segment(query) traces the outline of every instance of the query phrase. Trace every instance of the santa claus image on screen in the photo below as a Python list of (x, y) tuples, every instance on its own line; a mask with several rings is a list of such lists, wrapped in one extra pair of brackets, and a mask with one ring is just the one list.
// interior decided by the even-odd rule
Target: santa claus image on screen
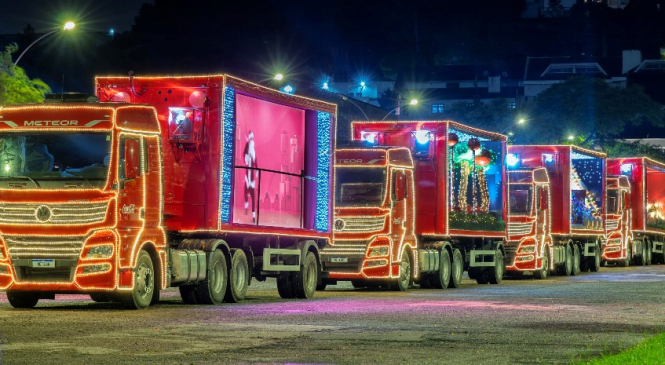
[(259, 166), (257, 166), (256, 149), (255, 151), (254, 135), (252, 131), (249, 131), (244, 150), (244, 160), (247, 167), (246, 171), (245, 180), (244, 200), (245, 214), (248, 214), (249, 200), (251, 197), (252, 222), (256, 224), (256, 209), (255, 192), (259, 171), (255, 169)]

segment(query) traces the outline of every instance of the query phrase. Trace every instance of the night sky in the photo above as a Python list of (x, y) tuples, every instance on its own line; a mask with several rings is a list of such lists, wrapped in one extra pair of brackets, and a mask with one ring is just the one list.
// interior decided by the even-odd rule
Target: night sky
[(107, 31), (112, 27), (117, 32), (129, 30), (142, 4), (153, 1), (144, 0), (0, 0), (0, 34), (12, 34), (21, 33), (28, 22), (39, 33), (45, 32), (60, 26), (69, 20), (75, 21), (78, 27), (91, 31)]

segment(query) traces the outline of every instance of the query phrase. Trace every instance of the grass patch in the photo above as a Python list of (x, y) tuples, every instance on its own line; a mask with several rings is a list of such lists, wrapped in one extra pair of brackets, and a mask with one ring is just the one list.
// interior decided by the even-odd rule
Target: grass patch
[(646, 364), (665, 364), (665, 333), (662, 333), (642, 342), (636, 346), (627, 350), (614, 355), (607, 355), (599, 358), (584, 362), (576, 362), (575, 365), (601, 365)]

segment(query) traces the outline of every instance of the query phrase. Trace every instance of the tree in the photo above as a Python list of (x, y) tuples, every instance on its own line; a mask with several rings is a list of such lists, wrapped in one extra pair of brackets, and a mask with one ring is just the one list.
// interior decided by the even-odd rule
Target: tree
[(539, 94), (531, 105), (529, 142), (542, 143), (561, 143), (567, 135), (573, 135), (578, 143), (602, 144), (605, 140), (617, 139), (628, 126), (639, 126), (646, 123), (659, 127), (664, 125), (665, 112), (660, 104), (654, 101), (637, 85), (621, 88), (609, 86), (603, 79), (576, 76), (553, 86)]
[(0, 56), (0, 105), (7, 105), (11, 104), (40, 102), (44, 100), (44, 95), (52, 91), (49, 86), (39, 79), (30, 79), (25, 73), (22, 68), (15, 66), (12, 60), (12, 55), (18, 48), (16, 44), (10, 44)]

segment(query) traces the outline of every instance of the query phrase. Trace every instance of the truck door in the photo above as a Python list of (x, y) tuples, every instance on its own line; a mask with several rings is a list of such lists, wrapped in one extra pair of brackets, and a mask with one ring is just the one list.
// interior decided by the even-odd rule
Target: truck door
[[(144, 151), (141, 139), (135, 136), (121, 136), (119, 142), (118, 181), (118, 226), (121, 237), (121, 246), (132, 245), (143, 226), (144, 204), (144, 157)], [(132, 263), (122, 263), (128, 265)]]
[(395, 258), (401, 253), (397, 250), (400, 246), (404, 238), (407, 213), (407, 184), (406, 175), (403, 170), (393, 170), (392, 176), (391, 193), (392, 197), (391, 228), (391, 237), (393, 241)]
[(536, 236), (539, 242), (541, 242), (546, 233), (547, 228), (546, 225), (548, 221), (548, 215), (549, 189), (541, 186), (536, 186), (536, 193), (534, 197), (536, 203)]

